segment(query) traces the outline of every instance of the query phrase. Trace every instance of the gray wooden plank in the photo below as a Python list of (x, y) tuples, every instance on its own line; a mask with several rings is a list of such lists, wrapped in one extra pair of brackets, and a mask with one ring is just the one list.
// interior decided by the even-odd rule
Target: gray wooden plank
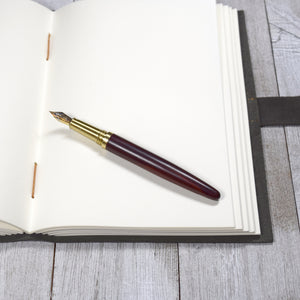
[[(266, 3), (271, 34), (274, 58), (278, 80), (279, 93), (283, 96), (291, 96), (300, 95), (300, 25), (300, 2), (296, 0), (288, 0), (283, 2), (278, 0), (267, 0)], [(300, 126), (290, 126), (285, 128), (290, 162), (294, 189), (298, 211), (298, 218), (299, 222), (300, 208)]]
[(292, 95), (296, 94), (299, 95), (300, 91), (300, 74), (299, 70), (300, 60), (300, 2), (295, 0), (288, 0), (284, 1), (274, 0), (266, 0), (266, 4), (270, 29), (274, 57), (278, 81), (279, 91), (281, 95)]
[(50, 293), (53, 258), (53, 243), (31, 242), (20, 242), (16, 243), (0, 244), (0, 299), (49, 299)]
[[(179, 244), (180, 285), (182, 299), (299, 299), (300, 289), (300, 238), (298, 230), (294, 196), (284, 130), (283, 128), (263, 128), (262, 134), (267, 175), (268, 189), (274, 234), (274, 243), (269, 245), (263, 244), (256, 245), (218, 244), (214, 245), (206, 244)], [(269, 96), (278, 94), (276, 78), (273, 62), (272, 52), (265, 9), (265, 4), (263, 0), (248, 1), (244, 0), (229, 0), (221, 2), (245, 11), (247, 29), (256, 88), (258, 96)]]
[(296, 202), (298, 214), (298, 222), (300, 227), (300, 130), (299, 126), (289, 126), (285, 128), (285, 129), (287, 141), (290, 163), (292, 174), (293, 183), (295, 196), (296, 198)]
[(179, 299), (178, 282), (178, 265), (177, 244), (158, 244), (112, 243), (82, 243), (80, 244), (57, 244), (56, 253), (53, 292), (53, 299), (167, 299)]

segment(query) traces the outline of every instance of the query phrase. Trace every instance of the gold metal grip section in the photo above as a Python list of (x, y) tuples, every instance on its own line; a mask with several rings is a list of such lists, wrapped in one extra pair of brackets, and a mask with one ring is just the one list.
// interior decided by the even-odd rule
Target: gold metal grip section
[(73, 118), (69, 124), (70, 129), (71, 129), (94, 141), (95, 142), (105, 149), (108, 141), (111, 137), (112, 133), (102, 130), (99, 129), (95, 127), (77, 119)]
[(112, 134), (112, 133), (101, 130), (99, 135), (98, 137), (97, 144), (99, 144), (102, 148), (106, 149), (106, 146)]

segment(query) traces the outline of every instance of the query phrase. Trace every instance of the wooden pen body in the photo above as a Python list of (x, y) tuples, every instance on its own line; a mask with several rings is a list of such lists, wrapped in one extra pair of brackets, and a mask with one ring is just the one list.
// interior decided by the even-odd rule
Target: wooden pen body
[(111, 152), (161, 177), (193, 192), (204, 196), (217, 201), (220, 197), (220, 193), (215, 189), (203, 181), (191, 174), (166, 160), (130, 142), (115, 134), (112, 134), (106, 145), (106, 149)]

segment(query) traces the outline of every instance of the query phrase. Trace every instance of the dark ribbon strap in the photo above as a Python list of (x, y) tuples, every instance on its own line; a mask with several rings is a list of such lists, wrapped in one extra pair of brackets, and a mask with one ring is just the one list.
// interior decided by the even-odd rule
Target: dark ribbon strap
[(271, 126), (294, 125), (300, 125), (300, 96), (295, 97), (275, 97), (257, 98), (259, 109), (260, 119), (260, 123), (261, 127), (266, 126)]

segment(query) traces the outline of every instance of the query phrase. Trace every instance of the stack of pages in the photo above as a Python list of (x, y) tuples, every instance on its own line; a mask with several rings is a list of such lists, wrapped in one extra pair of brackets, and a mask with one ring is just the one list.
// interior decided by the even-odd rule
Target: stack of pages
[[(79, 1), (53, 12), (33, 2), (25, 0), (0, 0), (0, 97), (1, 101), (0, 138), (0, 205), (1, 235), (24, 233), (41, 233), (60, 236), (91, 235), (174, 235), (180, 236), (225, 235), (259, 235), (260, 231), (243, 74), (237, 11), (209, 0), (91, 0)], [(221, 192), (221, 200), (215, 202), (183, 189), (107, 152), (92, 142), (60, 125), (51, 116), (48, 110), (61, 111), (108, 131), (115, 133), (172, 162), (207, 182)], [(33, 169), (37, 163), (34, 197), (32, 197)], [(49, 32), (52, 37), (48, 45)]]

